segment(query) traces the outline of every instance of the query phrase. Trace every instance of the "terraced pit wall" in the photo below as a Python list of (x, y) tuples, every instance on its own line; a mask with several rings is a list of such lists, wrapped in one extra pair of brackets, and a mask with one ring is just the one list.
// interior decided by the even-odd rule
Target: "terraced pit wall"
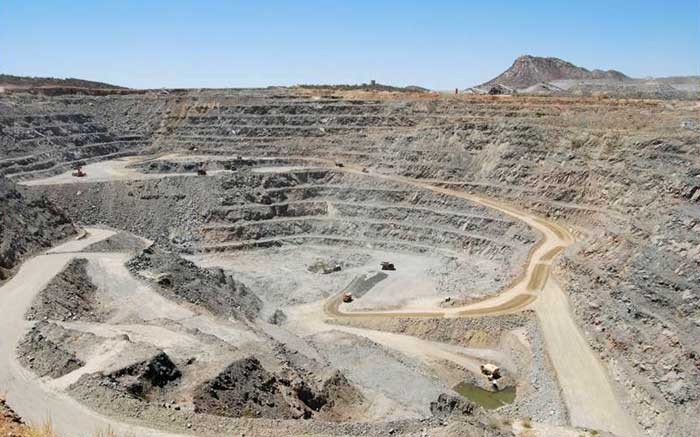
[(502, 267), (491, 288), (495, 291), (509, 283), (519, 271), (538, 236), (523, 224), (497, 212), (464, 200), (422, 190), (418, 191), (400, 183), (379, 183), (370, 177), (340, 173), (334, 170), (300, 170), (290, 173), (272, 174), (243, 171), (206, 177), (185, 176), (137, 181), (120, 181), (78, 185), (70, 184), (43, 187), (41, 191), (66, 210), (74, 212), (74, 220), (86, 223), (103, 223), (142, 235), (185, 252), (230, 252), (265, 247), (277, 247), (287, 244), (311, 244), (375, 249), (433, 255), (455, 259), (467, 256), (489, 260)]
[[(76, 160), (100, 160), (124, 154), (179, 151), (227, 156), (324, 158), (366, 166), (371, 171), (415, 177), (493, 197), (550, 216), (575, 228), (582, 240), (559, 261), (556, 273), (569, 293), (578, 322), (614, 378), (625, 386), (632, 412), (650, 434), (667, 435), (691, 430), (699, 401), (700, 339), (700, 178), (698, 133), (688, 121), (699, 118), (696, 102), (506, 97), (441, 98), (374, 93), (318, 95), (308, 91), (276, 90), (196, 91), (158, 95), (90, 97), (70, 96), (52, 98), (14, 94), (0, 99), (0, 172), (19, 179), (61, 172)], [(200, 228), (197, 244), (247, 244), (266, 233), (290, 235), (291, 221), (306, 235), (325, 233), (330, 222), (298, 217), (328, 214), (322, 200), (331, 196), (345, 215), (344, 202), (367, 204), (370, 199), (354, 192), (352, 200), (326, 186), (284, 188), (269, 194), (271, 205), (254, 201), (244, 206), (193, 198), (176, 200), (175, 181), (141, 183), (144, 191), (170, 190), (173, 205), (191, 201), (195, 213), (182, 219), (187, 232), (172, 231), (181, 225), (168, 222), (158, 228), (168, 238)], [(79, 207), (74, 188), (52, 188), (55, 198)], [(291, 219), (284, 225), (261, 219), (260, 223), (240, 225), (236, 215)], [(85, 214), (108, 222), (107, 205), (99, 204)], [(401, 216), (399, 208), (385, 208), (381, 213), (393, 219)], [(344, 230), (333, 229), (333, 234), (356, 232), (349, 223)], [(100, 187), (121, 197), (122, 188)], [(377, 210), (362, 206), (365, 220)], [(228, 227), (218, 229), (210, 222), (224, 221)], [(433, 218), (447, 227), (450, 218)]]

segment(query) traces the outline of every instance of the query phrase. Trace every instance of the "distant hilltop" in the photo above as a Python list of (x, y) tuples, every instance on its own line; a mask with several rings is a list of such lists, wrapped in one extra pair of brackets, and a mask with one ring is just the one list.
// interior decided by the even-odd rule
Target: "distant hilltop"
[(4, 74), (0, 74), (0, 87), (11, 88), (24, 88), (47, 87), (64, 87), (87, 88), (110, 89), (124, 89), (124, 87), (114, 85), (100, 82), (71, 78), (35, 77), (17, 76)]
[(608, 79), (620, 81), (630, 79), (627, 75), (615, 70), (589, 70), (555, 57), (540, 57), (525, 55), (517, 58), (510, 68), (495, 78), (481, 85), (486, 86), (500, 85), (516, 89), (529, 87), (540, 83), (544, 83), (556, 80), (577, 79)]
[(700, 79), (696, 76), (634, 79), (617, 70), (589, 70), (555, 57), (538, 57), (530, 55), (525, 55), (517, 58), (508, 69), (496, 77), (480, 85), (465, 89), (463, 93), (474, 94), (508, 95), (520, 94), (587, 96), (600, 96), (638, 98), (684, 99), (695, 99), (700, 95)]

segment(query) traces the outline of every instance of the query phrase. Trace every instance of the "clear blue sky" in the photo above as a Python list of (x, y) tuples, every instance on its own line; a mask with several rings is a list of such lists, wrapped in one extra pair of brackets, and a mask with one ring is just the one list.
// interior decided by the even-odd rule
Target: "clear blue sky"
[(2, 0), (0, 7), (0, 72), (22, 75), (86, 78), (134, 87), (223, 87), (285, 85), (303, 83), (359, 83), (371, 80), (398, 85), (416, 84), (436, 89), (460, 88), (486, 81), (508, 67), (520, 54), (556, 56), (588, 68), (613, 68), (634, 76), (652, 76), (700, 74), (700, 0), (623, 0), (461, 1), (433, 0), (413, 1), (287, 0), (192, 1), (168, 0)]

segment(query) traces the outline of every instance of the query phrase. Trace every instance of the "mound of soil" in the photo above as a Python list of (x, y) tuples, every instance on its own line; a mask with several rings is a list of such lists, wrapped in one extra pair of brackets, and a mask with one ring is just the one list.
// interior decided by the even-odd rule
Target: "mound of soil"
[(446, 417), (454, 415), (469, 416), (473, 415), (477, 407), (470, 402), (460, 397), (459, 397), (442, 393), (436, 401), (431, 402), (430, 407), (431, 413), (435, 416), (442, 417)]
[(177, 298), (194, 304), (201, 305), (213, 313), (218, 315), (240, 319), (252, 319), (256, 317), (262, 308), (262, 301), (242, 283), (224, 274), (222, 269), (215, 269), (205, 270), (171, 252), (164, 251), (152, 245), (127, 263), (127, 267), (136, 274), (148, 272), (142, 275), (158, 285), (159, 289), (170, 293)]
[(133, 418), (140, 414), (149, 406), (162, 405), (160, 401), (171, 393), (171, 387), (176, 386), (180, 383), (181, 372), (166, 353), (157, 349), (150, 349), (148, 344), (133, 344), (142, 348), (146, 358), (125, 366), (121, 366), (116, 370), (97, 372), (82, 375), (77, 381), (68, 387), (68, 391), (74, 398), (94, 406), (102, 406), (102, 411), (108, 414), (119, 414)]
[(274, 375), (263, 368), (261, 364), (256, 358), (250, 357), (233, 362), (212, 380), (205, 383), (195, 390), (193, 400), (196, 412), (232, 417), (292, 418), (292, 413), (279, 388), (279, 382)]
[(42, 196), (20, 193), (14, 183), (4, 177), (0, 176), (0, 282), (9, 278), (15, 268), (26, 255), (51, 247), (53, 243), (75, 233), (76, 231), (70, 219), (52, 203)]
[(106, 239), (94, 243), (83, 250), (83, 252), (123, 252), (136, 253), (146, 248), (149, 244), (144, 239), (140, 238), (133, 234), (128, 232), (120, 232)]
[(328, 274), (336, 272), (342, 270), (342, 263), (335, 260), (320, 260), (320, 259), (311, 264), (307, 269), (308, 271), (314, 273)]
[(177, 380), (181, 375), (180, 371), (165, 352), (161, 351), (147, 360), (139, 362), (127, 367), (121, 369), (106, 376), (107, 379), (112, 386), (116, 385), (135, 397), (142, 398), (146, 398), (155, 389), (164, 387), (171, 382)]
[(318, 419), (330, 421), (339, 421), (347, 419), (344, 413), (348, 406), (352, 406), (357, 407), (363, 403), (364, 398), (359, 390), (358, 390), (350, 383), (342, 372), (336, 370), (327, 378), (321, 382), (315, 393), (312, 390), (307, 393), (308, 398), (299, 396), (300, 400), (315, 412), (314, 416)]
[(25, 317), (29, 320), (58, 320), (62, 321), (73, 320), (96, 321), (101, 319), (100, 311), (98, 307), (96, 295), (97, 288), (93, 283), (86, 270), (88, 262), (85, 258), (76, 258), (71, 261), (66, 268), (53, 278), (49, 283), (35, 298)]
[(31, 370), (40, 377), (48, 376), (52, 378), (57, 378), (67, 374), (85, 365), (74, 353), (66, 349), (63, 342), (58, 341), (48, 338), (45, 334), (45, 330), (63, 330), (55, 324), (44, 322), (39, 322), (30, 330), (20, 342), (17, 347), (18, 360), (22, 365)]
[(286, 418), (309, 418), (317, 416), (329, 420), (343, 419), (341, 412), (344, 406), (360, 404), (363, 400), (362, 396), (340, 372), (336, 371), (328, 378), (318, 383), (309, 375), (304, 375), (296, 369), (286, 369), (276, 375), (265, 369), (257, 359), (251, 356), (232, 363), (213, 379), (199, 386), (194, 393), (195, 412), (231, 417)]

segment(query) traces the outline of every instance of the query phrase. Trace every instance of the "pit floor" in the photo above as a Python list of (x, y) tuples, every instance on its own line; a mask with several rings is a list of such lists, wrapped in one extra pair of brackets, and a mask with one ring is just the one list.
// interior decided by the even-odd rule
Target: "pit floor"
[[(304, 245), (273, 248), (223, 254), (206, 254), (187, 257), (201, 267), (219, 267), (234, 273), (235, 277), (248, 285), (265, 303), (265, 312), (272, 312), (276, 309), (318, 301), (346, 290), (349, 284), (358, 277), (370, 277), (381, 271), (380, 266), (381, 261), (389, 261), (395, 264), (396, 271), (384, 271), (386, 277), (374, 284), (371, 288), (345, 307), (346, 311), (365, 310), (422, 308), (437, 305), (448, 297), (455, 299), (477, 298), (488, 292), (492, 293), (505, 283), (506, 274), (502, 273), (503, 266), (497, 262), (475, 257), (447, 257), (443, 255), (392, 252), (368, 248), (354, 248)], [(319, 262), (331, 266), (337, 264), (341, 265), (341, 271), (326, 274), (309, 271), (309, 267)]]

